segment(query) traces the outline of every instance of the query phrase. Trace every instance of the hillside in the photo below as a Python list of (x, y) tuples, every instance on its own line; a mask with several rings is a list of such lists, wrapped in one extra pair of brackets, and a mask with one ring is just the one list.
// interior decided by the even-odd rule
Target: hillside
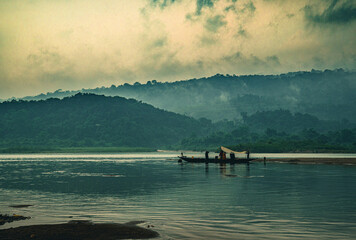
[(132, 85), (126, 84), (117, 86), (113, 85), (107, 88), (103, 87), (94, 89), (84, 89), (76, 91), (66, 91), (58, 90), (52, 93), (42, 94), (37, 96), (23, 98), (27, 100), (36, 100), (57, 97), (61, 98), (75, 94), (79, 92), (101, 94), (112, 96), (117, 95), (142, 101), (159, 108), (199, 118), (204, 117), (216, 121), (226, 119), (231, 120), (243, 118), (240, 113), (253, 114), (259, 111), (288, 110), (294, 113), (310, 114), (324, 120), (341, 120), (345, 119), (355, 123), (356, 116), (356, 94), (356, 73), (340, 69), (333, 70), (302, 72), (295, 72), (278, 75), (254, 75), (236, 76), (218, 74), (212, 77), (165, 83), (154, 81), (149, 81), (145, 84), (136, 83)]
[(342, 153), (349, 152), (356, 152), (356, 124), (348, 121), (329, 121), (321, 120), (314, 116), (307, 114), (296, 113), (294, 114), (286, 110), (275, 110), (273, 111), (267, 111), (257, 112), (251, 115), (243, 114), (243, 120), (237, 124), (230, 121), (223, 121), (213, 124), (215, 131), (205, 136), (193, 136), (182, 140), (179, 146), (182, 149), (204, 150), (205, 149), (216, 150), (216, 147), (221, 145), (229, 147), (238, 151), (243, 151), (247, 149), (253, 152), (336, 152)]
[(260, 151), (287, 152), (293, 151), (354, 152), (356, 144), (356, 124), (346, 121), (325, 121), (309, 114), (293, 113), (287, 110), (262, 111), (249, 115), (243, 112), (241, 121), (232, 121), (224, 120), (214, 123), (204, 117), (198, 120), (185, 116), (159, 109), (136, 100), (119, 97), (110, 97), (99, 95), (79, 93), (71, 97), (66, 97), (61, 100), (54, 98), (37, 101), (15, 101), (0, 103), (0, 150), (7, 152), (29, 152), (33, 151), (68, 152), (81, 152), (128, 151), (145, 151), (149, 148), (188, 149), (202, 150), (207, 149), (213, 150), (220, 145), (230, 146), (236, 149), (250, 149), (256, 152)]
[(150, 105), (142, 103), (132, 99), (127, 99), (120, 97), (109, 97), (90, 94), (78, 94), (74, 96), (65, 98), (61, 100), (53, 98), (39, 101), (15, 101), (0, 103), (0, 147), (15, 147), (32, 146), (76, 147), (84, 146), (89, 147), (99, 146), (104, 147), (122, 146), (133, 147), (159, 147), (177, 143), (183, 138), (195, 134), (200, 134), (205, 131), (200, 122), (191, 118), (155, 108)]

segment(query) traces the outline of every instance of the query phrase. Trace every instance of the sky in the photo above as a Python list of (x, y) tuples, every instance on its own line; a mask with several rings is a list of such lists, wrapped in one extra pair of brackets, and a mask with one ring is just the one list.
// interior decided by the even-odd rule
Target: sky
[(315, 69), (319, 70), (341, 68), (352, 71), (356, 70), (356, 1), (351, 0), (174, 0), (39, 0), (0, 0), (0, 99), (35, 95), (59, 89), (72, 90), (139, 82), (144, 83), (150, 80), (166, 82), (211, 76), (217, 73), (242, 75), (249, 74), (274, 74)]

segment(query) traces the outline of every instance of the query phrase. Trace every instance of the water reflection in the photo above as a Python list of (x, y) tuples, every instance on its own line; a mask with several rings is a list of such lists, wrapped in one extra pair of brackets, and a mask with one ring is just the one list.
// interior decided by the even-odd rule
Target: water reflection
[(181, 171), (185, 171), (193, 169), (202, 169), (202, 166), (204, 166), (204, 171), (206, 176), (209, 176), (209, 173), (218, 170), (219, 175), (223, 177), (249, 177), (250, 173), (250, 165), (244, 164), (227, 164), (223, 163), (219, 164), (213, 163), (207, 164), (209, 163), (192, 163), (180, 162), (177, 164), (181, 167), (180, 168)]

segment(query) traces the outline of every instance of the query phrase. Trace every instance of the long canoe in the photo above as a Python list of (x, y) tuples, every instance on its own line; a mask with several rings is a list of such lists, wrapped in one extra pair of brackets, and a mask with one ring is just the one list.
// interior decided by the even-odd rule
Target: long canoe
[(204, 158), (199, 158), (182, 156), (178, 156), (181, 160), (193, 163), (214, 163), (227, 164), (225, 163), (232, 164), (247, 164), (251, 161), (256, 159), (252, 158), (248, 158), (250, 159), (245, 158), (239, 159), (241, 158), (229, 159), (231, 158), (227, 159), (209, 158), (208, 159)]

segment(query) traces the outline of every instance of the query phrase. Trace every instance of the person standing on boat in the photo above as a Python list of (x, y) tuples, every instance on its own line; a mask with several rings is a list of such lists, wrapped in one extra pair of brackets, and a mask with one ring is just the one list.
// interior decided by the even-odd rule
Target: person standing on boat
[(224, 159), (223, 158), (223, 151), (221, 149), (219, 155), (220, 160)]
[(205, 159), (208, 160), (209, 158), (209, 151), (206, 151), (205, 154)]

